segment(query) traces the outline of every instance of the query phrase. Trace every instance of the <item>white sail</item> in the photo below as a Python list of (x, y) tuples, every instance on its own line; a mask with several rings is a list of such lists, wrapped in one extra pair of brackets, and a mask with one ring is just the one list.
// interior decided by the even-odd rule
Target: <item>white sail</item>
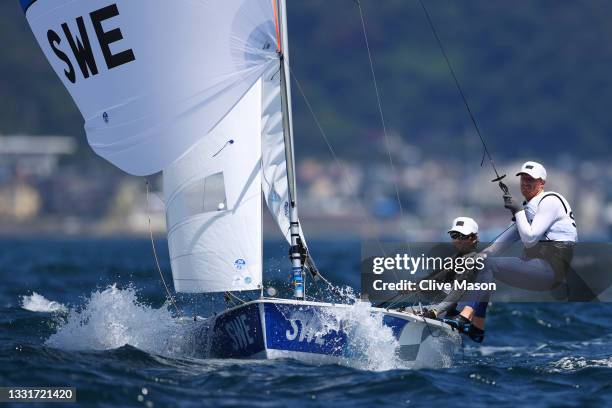
[[(283, 131), (281, 99), (281, 92), (278, 66), (266, 73), (262, 79), (262, 187), (268, 209), (276, 222), (287, 242), (291, 243), (290, 231), (288, 179), (286, 166), (285, 147)], [(305, 239), (300, 225), (300, 236), (305, 244)]]
[(68, 90), (83, 115), (88, 140), (94, 151), (126, 172), (137, 175), (151, 174), (160, 171), (184, 154), (220, 122), (270, 66), (278, 66), (274, 6), (271, 0), (176, 1), (160, 0), (116, 0), (110, 3), (103, 0), (45, 0), (22, 2), (28, 21), (37, 40), (52, 66)]
[(258, 289), (262, 283), (261, 176), (261, 81), (258, 81), (224, 119), (186, 155), (163, 171), (164, 191), (169, 249), (175, 289), (179, 292), (215, 292)]
[[(263, 175), (262, 186), (267, 206), (286, 240), (291, 244), (290, 227), (290, 203), (287, 166), (286, 158), (287, 150), (285, 143), (283, 124), (281, 92), (281, 73), (278, 66), (271, 66), (263, 77), (262, 100), (262, 167)], [(280, 26), (279, 33), (282, 40), (283, 62), (288, 67), (289, 57), (289, 50), (286, 26), (286, 18)], [(285, 71), (289, 100), (287, 104), (289, 119), (286, 124), (292, 127), (291, 114), (290, 72), (288, 68)], [(280, 13), (283, 17), (286, 9), (285, 0), (279, 1)], [(304, 243), (303, 234), (300, 227), (300, 234)], [(292, 135), (292, 128), (288, 132)]]
[(290, 243), (289, 218), (289, 201), (286, 164), (281, 101), (280, 75), (278, 67), (273, 67), (273, 69), (266, 73), (262, 79), (262, 170), (263, 174), (262, 181), (262, 187), (268, 208), (284, 236)]
[[(297, 207), (290, 207), (289, 190), (295, 195), (292, 166), (287, 166), (286, 157), (293, 159), (290, 100), (285, 102), (284, 133), (281, 88), (290, 99), (285, 0), (219, 0), (215, 1), (117, 0), (110, 4), (102, 0), (22, 0), (28, 21), (43, 51), (83, 114), (88, 140), (95, 152), (125, 171), (139, 176), (164, 171), (168, 234), (175, 289), (186, 292), (244, 290), (257, 288), (261, 283), (261, 190), (262, 186), (267, 203), (288, 242), (292, 243), (289, 229), (289, 217), (297, 218)], [(278, 49), (282, 45), (284, 78), (281, 86)]]

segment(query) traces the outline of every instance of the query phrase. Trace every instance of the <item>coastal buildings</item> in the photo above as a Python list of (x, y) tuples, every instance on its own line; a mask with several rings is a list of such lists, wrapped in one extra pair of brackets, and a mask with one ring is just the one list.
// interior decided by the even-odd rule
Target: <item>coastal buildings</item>
[[(482, 240), (491, 239), (508, 224), (509, 218), (501, 202), (501, 191), (491, 180), (490, 169), (480, 167), (479, 158), (463, 154), (453, 157), (429, 157), (416, 147), (395, 136), (392, 150), (395, 173), (391, 168), (385, 152), (374, 148), (368, 160), (343, 160), (337, 162), (319, 157), (298, 158), (298, 186), (303, 227), (310, 237), (363, 239), (382, 236), (411, 240), (431, 241), (444, 238), (444, 232), (449, 220), (462, 213), (476, 218), (482, 226)], [(94, 156), (95, 165), (79, 160), (78, 146), (71, 137), (17, 135), (0, 137), (0, 234), (74, 234), (109, 235), (120, 234), (147, 235), (150, 227), (155, 234), (165, 231), (164, 207), (159, 174), (146, 178), (126, 176)], [(582, 237), (606, 239), (612, 232), (612, 164), (558, 157), (544, 160), (550, 176), (546, 189), (562, 191), (574, 208)], [(518, 180), (513, 174), (524, 158), (515, 161), (498, 163), (498, 167), (509, 174), (506, 181), (512, 192), (519, 195)], [(266, 219), (263, 225), (268, 232), (277, 227), (271, 219)]]

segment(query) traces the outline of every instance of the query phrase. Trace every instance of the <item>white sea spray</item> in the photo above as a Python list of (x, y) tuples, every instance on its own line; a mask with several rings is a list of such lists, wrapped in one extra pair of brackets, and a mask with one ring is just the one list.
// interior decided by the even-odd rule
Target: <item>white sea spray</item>
[(134, 288), (120, 289), (113, 285), (103, 290), (94, 291), (81, 308), (71, 308), (65, 322), (60, 325), (55, 333), (44, 342), (48, 346), (69, 350), (107, 350), (121, 347), (128, 344), (144, 351), (169, 356), (187, 356), (193, 352), (191, 327), (172, 315), (167, 304), (157, 309), (142, 303), (137, 299), (137, 294)]
[(34, 312), (41, 312), (45, 313), (54, 312), (67, 312), (68, 308), (62, 304), (55, 301), (49, 300), (43, 296), (35, 292), (33, 292), (31, 296), (25, 295), (21, 297), (21, 307), (26, 310)]

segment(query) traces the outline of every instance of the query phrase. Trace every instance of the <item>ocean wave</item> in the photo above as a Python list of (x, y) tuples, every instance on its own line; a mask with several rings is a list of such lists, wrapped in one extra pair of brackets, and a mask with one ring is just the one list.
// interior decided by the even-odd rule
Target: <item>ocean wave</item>
[(26, 310), (34, 312), (67, 312), (68, 308), (60, 303), (46, 299), (45, 297), (33, 291), (33, 294), (29, 296), (25, 295), (21, 297), (21, 307)]
[(526, 347), (502, 346), (481, 346), (477, 348), (477, 352), (484, 357), (490, 356), (495, 354), (510, 353), (516, 355), (520, 355), (526, 352), (528, 348)]
[(605, 358), (599, 359), (590, 359), (583, 357), (577, 357), (567, 356), (569, 357), (564, 357), (557, 361), (551, 363), (549, 372), (568, 372), (580, 370), (582, 369), (595, 367), (612, 368), (612, 357)]
[(193, 353), (190, 327), (171, 314), (168, 303), (157, 309), (139, 302), (135, 288), (118, 289), (114, 284), (101, 291), (93, 292), (82, 308), (72, 308), (63, 324), (46, 340), (45, 345), (65, 350), (105, 350), (116, 349), (126, 345), (132, 346), (144, 351), (169, 356), (187, 356)]

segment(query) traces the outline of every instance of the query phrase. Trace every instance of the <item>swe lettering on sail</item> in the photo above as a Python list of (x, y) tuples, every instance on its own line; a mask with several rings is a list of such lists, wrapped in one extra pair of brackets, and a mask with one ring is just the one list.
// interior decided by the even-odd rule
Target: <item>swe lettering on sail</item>
[[(47, 32), (47, 39), (54, 53), (66, 66), (64, 73), (67, 79), (72, 83), (76, 83), (77, 77), (74, 65), (64, 49), (69, 48), (82, 74), (85, 79), (98, 74), (98, 63), (95, 58), (89, 34), (83, 17), (79, 16), (75, 20), (78, 33), (72, 33), (66, 21), (60, 25), (64, 39), (55, 31), (50, 28)], [(112, 69), (135, 60), (133, 50), (129, 48), (118, 52), (111, 51), (111, 44), (124, 39), (119, 27), (104, 30), (103, 24), (107, 28), (113, 24), (108, 20), (120, 15), (116, 3), (89, 13), (89, 18), (108, 70)], [(114, 44), (113, 48), (118, 47)]]

